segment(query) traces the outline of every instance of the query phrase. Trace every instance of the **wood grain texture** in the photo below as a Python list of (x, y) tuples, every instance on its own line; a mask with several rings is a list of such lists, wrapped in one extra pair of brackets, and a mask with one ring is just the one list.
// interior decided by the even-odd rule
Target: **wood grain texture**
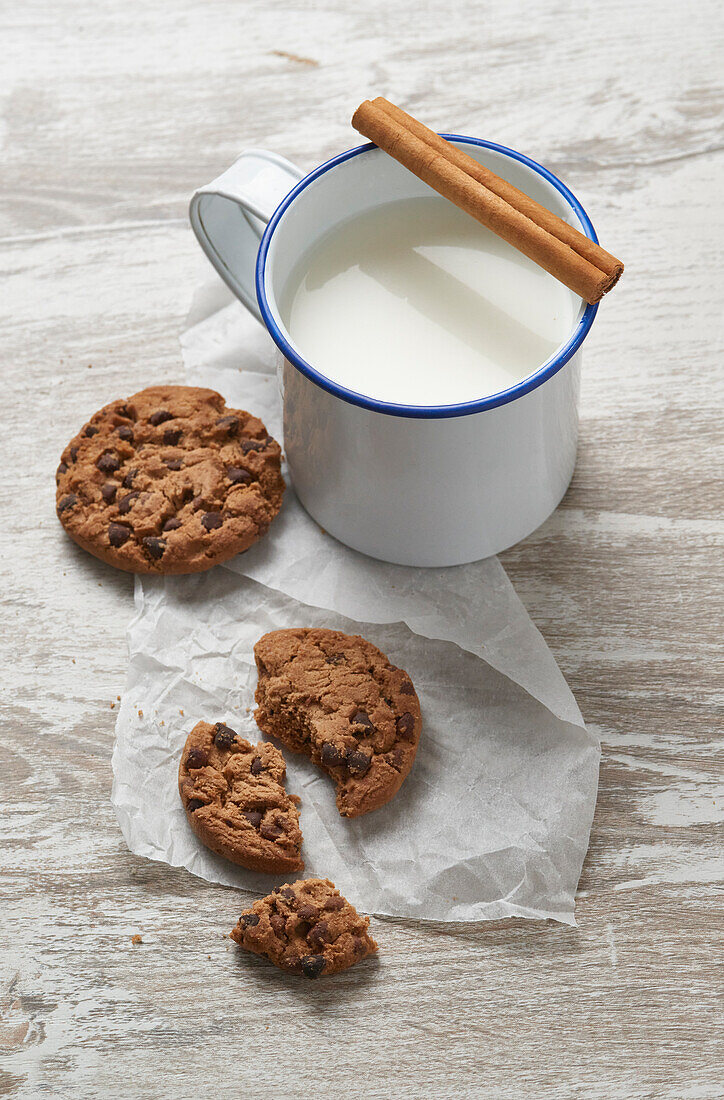
[[(724, 1096), (722, 1045), (722, 429), (722, 109), (720, 9), (715, 0), (590, 3), (461, 0), (444, 10), (406, 0), (331, 0), (313, 8), (297, 2), (180, 0), (173, 4), (29, 0), (2, 4), (0, 248), (4, 374), (0, 545), (6, 578), (3, 594), (2, 800), (0, 1094), (12, 1097), (466, 1097), (707, 1098)], [(543, 632), (604, 747), (599, 802), (579, 893), (577, 930), (524, 922), (462, 927), (376, 922), (381, 958), (322, 984), (291, 983), (259, 959), (242, 959), (226, 937), (240, 910), (240, 895), (128, 854), (109, 803), (114, 708), (125, 674), (124, 628), (132, 612), (132, 581), (85, 555), (65, 538), (53, 514), (53, 473), (63, 446), (88, 414), (113, 397), (181, 376), (177, 334), (192, 288), (208, 270), (186, 222), (186, 199), (248, 144), (271, 147), (307, 168), (357, 141), (347, 122), (356, 103), (375, 93), (390, 97), (434, 127), (489, 137), (527, 152), (563, 176), (587, 206), (605, 242), (628, 266), (585, 343), (580, 459), (571, 489), (555, 516), (502, 560), (534, 620)]]

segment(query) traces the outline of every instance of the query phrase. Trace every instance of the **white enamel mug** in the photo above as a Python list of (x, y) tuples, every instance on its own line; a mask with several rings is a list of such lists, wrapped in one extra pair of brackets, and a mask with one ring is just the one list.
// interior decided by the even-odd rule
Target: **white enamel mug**
[[(430, 188), (370, 143), (338, 155), (305, 176), (279, 155), (249, 149), (220, 177), (194, 194), (190, 209), (191, 224), (208, 258), (236, 295), (267, 328), (282, 355), (285, 451), (295, 490), (306, 510), (325, 530), (350, 547), (389, 562), (419, 566), (453, 566), (498, 553), (533, 532), (557, 506), (571, 481), (576, 453), (581, 346), (598, 308), (582, 303), (570, 335), (553, 356), (525, 380), (501, 392), (464, 404), (427, 407), (392, 404), (357, 393), (327, 379), (294, 343), (281, 318), (278, 304), (299, 258), (328, 230), (361, 212), (392, 201), (429, 195)], [(571, 191), (545, 168), (517, 152), (483, 140), (457, 135), (442, 135), (596, 241), (592, 224)], [(364, 332), (349, 332), (350, 341), (365, 340)]]

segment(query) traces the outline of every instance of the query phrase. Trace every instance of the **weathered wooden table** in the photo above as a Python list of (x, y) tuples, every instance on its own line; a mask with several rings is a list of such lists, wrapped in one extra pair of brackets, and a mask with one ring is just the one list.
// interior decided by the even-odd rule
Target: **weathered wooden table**
[[(2, 997), (0, 1094), (15, 1097), (481, 1097), (708, 1098), (722, 1095), (722, 945), (721, 748), (716, 716), (722, 686), (721, 351), (722, 26), (717, 2), (466, 2), (443, 8), (402, 1), (304, 3), (121, 0), (10, 4), (2, 4), (2, 321), (4, 378), (2, 449), (3, 666)], [(599, 802), (578, 898), (578, 930), (522, 922), (464, 927), (380, 922), (381, 961), (320, 984), (292, 982), (260, 960), (240, 962), (226, 935), (239, 907), (239, 895), (127, 853), (109, 802), (114, 709), (125, 675), (124, 629), (132, 611), (132, 580), (80, 552), (64, 536), (54, 516), (53, 473), (64, 443), (88, 414), (114, 396), (181, 375), (177, 335), (193, 286), (209, 271), (185, 219), (188, 196), (249, 144), (269, 146), (307, 167), (358, 141), (347, 122), (355, 105), (369, 94), (387, 94), (436, 127), (485, 136), (526, 151), (562, 175), (589, 208), (604, 243), (628, 262), (626, 276), (601, 311), (585, 350), (580, 457), (572, 488), (552, 520), (502, 560), (604, 745)]]

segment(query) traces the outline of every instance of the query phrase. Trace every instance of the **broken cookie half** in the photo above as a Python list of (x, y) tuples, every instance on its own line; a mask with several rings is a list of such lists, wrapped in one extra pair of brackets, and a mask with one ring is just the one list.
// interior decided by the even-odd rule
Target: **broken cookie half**
[(393, 665), (380, 650), (360, 636), (319, 628), (292, 628), (267, 633), (257, 643), (254, 649), (258, 672), (256, 721), (263, 733), (278, 738), (289, 750), (305, 753), (334, 780), (337, 790), (337, 806), (342, 817), (355, 817), (381, 807), (396, 794), (413, 765), (421, 731), (421, 715), (418, 697), (407, 673)]
[(223, 723), (199, 722), (189, 734), (182, 755), (179, 770), (179, 791), (191, 827), (200, 840), (211, 850), (233, 862), (253, 870), (274, 874), (283, 874), (304, 869), (301, 854), (302, 836), (299, 826), (298, 800), (285, 791), (286, 768), (282, 753), (268, 742), (253, 745)]
[(243, 912), (231, 936), (239, 945), (256, 954), (264, 956), (281, 969), (313, 978), (342, 971), (377, 950), (377, 944), (368, 934), (369, 918), (360, 916), (328, 879), (307, 879), (279, 887), (268, 896), (253, 903), (251, 907)]

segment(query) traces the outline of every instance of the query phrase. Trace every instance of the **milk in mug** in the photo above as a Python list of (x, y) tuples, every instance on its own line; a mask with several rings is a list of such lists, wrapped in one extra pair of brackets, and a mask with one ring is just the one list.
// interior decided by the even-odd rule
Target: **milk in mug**
[(284, 290), (280, 304), (283, 322), (300, 355), (330, 380), (363, 395), (392, 403), (422, 406), (448, 405), (472, 401), (504, 391), (537, 371), (570, 336), (582, 301), (552, 276), (445, 199), (435, 196), (386, 203), (356, 216), (329, 231), (298, 262)]

